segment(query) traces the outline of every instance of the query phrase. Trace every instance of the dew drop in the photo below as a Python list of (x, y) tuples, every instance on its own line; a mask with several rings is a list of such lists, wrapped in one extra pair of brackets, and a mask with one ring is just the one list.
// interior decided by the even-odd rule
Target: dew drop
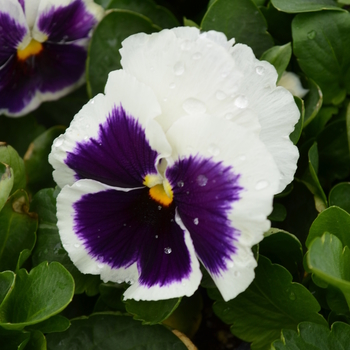
[(262, 66), (257, 66), (256, 69), (256, 73), (259, 75), (263, 75), (265, 71), (265, 68)]
[(190, 40), (187, 40), (183, 41), (181, 45), (181, 49), (185, 51), (189, 51), (191, 49), (192, 45), (191, 41)]
[(183, 63), (181, 62), (177, 62), (174, 66), (173, 70), (174, 70), (175, 75), (179, 76), (183, 74), (185, 70), (185, 67)]
[(241, 95), (237, 97), (234, 102), (235, 106), (242, 109), (246, 108), (248, 106), (248, 102), (247, 98), (243, 95)]
[(176, 86), (177, 85), (173, 82), (169, 84), (169, 88), (172, 89), (174, 89)]
[(262, 181), (258, 181), (256, 184), (255, 189), (258, 190), (262, 190), (268, 187), (269, 186), (269, 182), (265, 180), (260, 180)]
[(163, 207), (159, 205), (158, 208), (158, 210), (161, 210), (162, 208)]
[(317, 33), (313, 30), (307, 33), (307, 37), (312, 40), (313, 39), (315, 38), (316, 34)]
[(86, 135), (84, 137), (85, 142), (86, 141), (90, 138)]
[(155, 238), (158, 239), (158, 235), (155, 235)]
[(123, 280), (119, 279), (120, 280), (117, 280), (118, 285), (119, 284), (123, 283)]
[(182, 106), (185, 111), (186, 112), (191, 115), (206, 113), (206, 108), (205, 104), (201, 101), (197, 99), (193, 98), (189, 98), (184, 101)]
[(98, 268), (102, 269), (104, 266), (105, 265), (101, 263), (97, 265), (98, 267)]
[(90, 104), (94, 104), (95, 102), (93, 98), (90, 102)]
[(196, 217), (193, 221), (194, 224), (197, 225), (199, 224), (199, 219), (197, 218)]
[(220, 149), (214, 144), (210, 144), (208, 150), (208, 152), (212, 154), (214, 156), (218, 155), (220, 153)]
[(166, 254), (170, 254), (172, 251), (173, 250), (169, 247), (165, 247), (167, 248), (164, 248), (164, 253)]
[(208, 182), (208, 178), (204, 175), (199, 175), (196, 180), (197, 184), (202, 187), (206, 186), (207, 182)]
[(224, 92), (219, 90), (219, 91), (216, 92), (216, 98), (221, 101), (225, 99), (227, 96)]
[(80, 246), (80, 244), (74, 244), (75, 249), (76, 248), (79, 248)]
[(234, 267), (234, 263), (232, 261), (228, 261), (227, 263), (227, 267), (229, 268), (233, 268)]
[(295, 294), (292, 292), (291, 292), (289, 296), (290, 301), (291, 300), (295, 300), (296, 298)]
[(56, 147), (60, 147), (63, 143), (63, 138), (61, 137), (59, 138), (57, 138), (54, 143), (55, 148)]
[(200, 52), (196, 52), (192, 57), (193, 60), (198, 60), (202, 58), (202, 54)]
[(184, 186), (184, 182), (183, 181), (179, 181), (177, 184), (178, 187), (182, 188)]
[(232, 120), (234, 116), (233, 113), (228, 113), (226, 114), (225, 115), (225, 119), (228, 120)]
[(238, 158), (240, 161), (245, 161), (246, 160), (246, 156), (242, 154), (243, 155), (239, 155)]
[(235, 277), (239, 277), (241, 273), (238, 271), (234, 271), (234, 275)]

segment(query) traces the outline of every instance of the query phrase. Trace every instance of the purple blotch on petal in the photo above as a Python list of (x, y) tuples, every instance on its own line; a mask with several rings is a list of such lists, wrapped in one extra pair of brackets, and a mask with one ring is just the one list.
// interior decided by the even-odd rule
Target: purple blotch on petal
[(55, 93), (76, 83), (83, 75), (85, 70), (86, 50), (79, 46), (72, 44), (66, 45), (51, 44), (47, 42), (43, 44), (43, 49), (39, 54), (28, 57), (25, 61), (18, 60), (15, 55), (10, 58), (5, 65), (0, 68), (0, 109), (6, 109), (11, 113), (17, 113), (24, 109), (33, 99), (37, 91), (44, 93)]
[(184, 233), (175, 221), (175, 207), (171, 206), (167, 208), (161, 206), (149, 197), (148, 188), (144, 188), (125, 192), (111, 190), (85, 195), (75, 204), (74, 227), (75, 232), (84, 243), (86, 249), (92, 257), (97, 259), (113, 268), (126, 268), (136, 262), (140, 274), (139, 283), (149, 287), (155, 285), (164, 286), (188, 277), (191, 271), (190, 256), (184, 240)]
[(67, 152), (67, 156), (65, 163), (76, 172), (76, 178), (81, 179), (86, 178), (96, 180), (108, 185), (131, 188), (143, 186), (144, 177), (148, 174), (157, 174), (155, 163), (158, 153), (152, 150), (146, 138), (145, 131), (136, 119), (126, 113), (122, 106), (119, 107), (114, 107), (105, 122), (99, 126), (99, 135), (97, 139), (92, 138), (86, 141), (78, 142), (73, 152)]
[(97, 22), (96, 18), (92, 14), (88, 12), (84, 3), (82, 0), (77, 0), (66, 6), (53, 7), (47, 12), (40, 15), (38, 22), (38, 26), (40, 30), (48, 35), (48, 40), (54, 42), (62, 42), (75, 40), (88, 37), (90, 31)]
[(25, 11), (25, 7), (24, 0), (18, 0), (18, 1), (20, 4), (23, 10), (24, 13)]
[(211, 159), (203, 158), (197, 155), (177, 161), (173, 166), (167, 169), (166, 176), (173, 187), (174, 201), (178, 208), (178, 212), (185, 226), (190, 233), (195, 249), (196, 253), (206, 268), (212, 273), (218, 275), (227, 269), (227, 262), (236, 251), (235, 242), (239, 236), (240, 232), (234, 227), (228, 217), (229, 213), (234, 207), (234, 203), (240, 199), (240, 193), (243, 189), (239, 184), (239, 174), (235, 174), (231, 166), (223, 166), (222, 162), (215, 162)]
[[(2, 68), (1, 66), (5, 64), (5, 62), (9, 60), (11, 56), (17, 54), (17, 47), (21, 42), (27, 33), (27, 29), (18, 23), (6, 13), (0, 12), (0, 71)], [(2, 80), (0, 80), (0, 89), (2, 85)]]

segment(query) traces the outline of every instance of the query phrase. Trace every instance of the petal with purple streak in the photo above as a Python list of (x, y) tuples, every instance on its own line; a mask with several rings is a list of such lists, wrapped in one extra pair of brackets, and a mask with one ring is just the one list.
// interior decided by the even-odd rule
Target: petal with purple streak
[(87, 178), (96, 180), (112, 186), (127, 187), (138, 187), (142, 186), (145, 176), (150, 173), (157, 174), (156, 161), (158, 153), (151, 148), (145, 134), (145, 130), (141, 126), (139, 122), (131, 116), (127, 114), (122, 106), (118, 106), (113, 108), (110, 114), (105, 122), (99, 126), (99, 130), (98, 137), (77, 143), (73, 152), (68, 152), (67, 157), (65, 161), (66, 165), (75, 171), (77, 179)]
[(227, 268), (227, 262), (236, 251), (235, 242), (240, 233), (237, 229), (233, 227), (228, 215), (232, 209), (235, 202), (239, 200), (239, 195), (243, 188), (239, 185), (239, 179), (240, 175), (235, 173), (231, 166), (225, 166), (220, 162), (216, 162), (209, 158), (204, 158), (197, 156), (192, 156), (178, 161), (166, 171), (166, 176), (170, 182), (173, 188), (174, 200), (178, 208), (178, 212), (185, 226), (190, 233), (196, 252), (196, 253), (205, 266), (212, 274), (219, 274)]

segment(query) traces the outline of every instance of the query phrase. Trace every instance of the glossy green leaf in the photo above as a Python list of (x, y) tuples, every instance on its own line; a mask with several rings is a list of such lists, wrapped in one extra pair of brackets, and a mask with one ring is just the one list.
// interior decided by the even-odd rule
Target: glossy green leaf
[(286, 0), (271, 0), (272, 4), (279, 10), (284, 12), (293, 13), (311, 12), (325, 10), (341, 10), (337, 5), (336, 1), (332, 0), (292, 0), (294, 1)]
[(260, 56), (260, 60), (265, 60), (272, 64), (276, 69), (278, 74), (278, 80), (280, 79), (283, 73), (286, 69), (288, 65), (291, 58), (292, 52), (291, 43), (289, 43), (282, 46), (274, 46), (263, 53), (261, 57)]
[(329, 194), (329, 205), (332, 206), (337, 206), (348, 212), (350, 215), (350, 183), (346, 182), (347, 183), (339, 183), (332, 188)]
[(298, 333), (291, 330), (282, 330), (281, 340), (278, 340), (273, 343), (272, 350), (324, 350), (347, 349), (350, 343), (350, 325), (340, 322), (333, 323), (330, 329), (322, 325), (306, 322), (302, 322), (298, 327)]
[(201, 25), (202, 30), (205, 31), (214, 30), (223, 32), (227, 37), (228, 39), (235, 38), (236, 42), (249, 45), (253, 50), (256, 56), (259, 57), (268, 49), (273, 46), (273, 42), (272, 38), (267, 31), (267, 24), (265, 19), (256, 5), (250, 0), (237, 0), (233, 1), (229, 0), (216, 0), (209, 8), (203, 18)]
[(317, 84), (311, 79), (307, 77), (306, 81), (307, 83), (307, 87), (309, 90), (308, 94), (305, 96), (304, 100), (305, 106), (305, 110), (304, 127), (306, 127), (316, 116), (321, 108), (323, 101), (323, 95), (321, 90)]
[(349, 12), (327, 11), (308, 14), (301, 14), (296, 16), (292, 23), (293, 41), (294, 48), (293, 51), (297, 58), (300, 66), (304, 73), (318, 84), (322, 90), (324, 97), (324, 103), (340, 104), (345, 97), (346, 91), (350, 92), (350, 38), (348, 34), (350, 30), (350, 16)]
[(185, 16), (183, 19), (183, 22), (184, 26), (191, 27), (200, 28), (198, 24), (195, 22), (191, 20), (186, 18)]
[(12, 168), (14, 176), (14, 180), (12, 189), (11, 193), (13, 193), (19, 189), (24, 189), (26, 185), (26, 181), (24, 163), (22, 158), (20, 157), (15, 149), (9, 145), (7, 145), (4, 143), (0, 142), (0, 162), (8, 165)]
[(310, 149), (308, 153), (308, 157), (309, 161), (308, 168), (304, 174), (302, 178), (303, 183), (305, 184), (314, 196), (315, 204), (316, 209), (320, 212), (327, 208), (328, 204), (327, 198), (324, 192), (320, 183), (317, 175), (318, 171), (318, 166), (319, 162), (318, 157), (317, 143), (314, 143)]
[(334, 235), (326, 233), (310, 242), (309, 250), (307, 256), (307, 263), (309, 268), (315, 275), (333, 286), (338, 288), (342, 291), (350, 308), (350, 272), (349, 268), (350, 262), (350, 251), (347, 245), (343, 250), (343, 245), (339, 238)]
[(134, 319), (139, 320), (144, 324), (154, 325), (155, 324), (160, 323), (170, 316), (173, 312), (178, 306), (182, 298), (174, 298), (172, 299), (153, 301), (137, 301), (132, 299), (126, 300), (125, 304), (127, 312), (128, 312), (134, 316)]
[(339, 110), (339, 109), (333, 106), (328, 106), (321, 108), (319, 112), (318, 113), (308, 125), (306, 129), (305, 130), (305, 135), (309, 138), (316, 137), (321, 133), (328, 122), (332, 117), (332, 116), (337, 114)]
[(88, 90), (90, 97), (104, 91), (104, 87), (107, 80), (108, 72), (121, 68), (120, 61), (121, 57), (119, 51), (122, 41), (129, 36), (136, 33), (143, 32), (148, 34), (159, 30), (159, 27), (155, 26), (147, 17), (127, 10), (111, 10), (98, 25), (94, 31), (89, 50), (87, 64), (87, 78)]
[(11, 271), (3, 271), (5, 272), (0, 272), (0, 308), (1, 306), (1, 305), (5, 299), (10, 293), (12, 290), (14, 286), (15, 278), (15, 274)]
[(34, 193), (40, 189), (46, 187), (50, 187), (54, 186), (54, 182), (52, 176), (53, 167), (48, 163), (48, 156), (51, 151), (52, 144), (55, 138), (64, 132), (65, 128), (60, 126), (56, 126), (49, 129), (42, 134), (33, 141), (30, 145), (24, 157), (24, 162), (26, 170), (27, 176), (27, 185), (30, 190)]
[(0, 212), (1, 210), (5, 204), (9, 196), (13, 186), (14, 181), (14, 177), (12, 168), (8, 165), (3, 163), (0, 163)]
[(19, 349), (20, 350), (24, 349), (26, 345), (29, 341), (31, 335), (30, 332), (26, 332), (11, 330), (7, 330), (0, 327), (0, 332), (1, 350), (15, 350)]
[(15, 329), (20, 330), (27, 326), (41, 322), (58, 313), (64, 309), (69, 304), (72, 299), (74, 291), (74, 280), (67, 270), (61, 264), (54, 262), (48, 265), (46, 261), (31, 270), (29, 274), (25, 269), (22, 269), (16, 274), (15, 285), (11, 292), (0, 306), (0, 326), (7, 329)]
[(37, 216), (33, 213), (29, 213), (29, 202), (27, 194), (24, 190), (18, 190), (10, 197), (0, 213), (0, 271), (7, 270), (16, 270), (17, 263), (21, 252), (25, 250), (31, 251), (35, 245), (37, 225), (38, 223)]
[(64, 331), (68, 329), (70, 325), (70, 321), (65, 317), (61, 315), (55, 315), (44, 321), (39, 323), (28, 326), (26, 329), (33, 331), (33, 330), (37, 330), (43, 333), (63, 332)]
[(162, 325), (144, 326), (139, 322), (133, 319), (132, 317), (109, 313), (92, 314), (89, 318), (83, 318), (72, 320), (71, 326), (67, 331), (60, 333), (54, 333), (47, 335), (48, 350), (87, 349), (95, 350), (99, 349), (108, 350), (125, 350), (142, 349), (149, 350), (153, 349), (170, 350), (186, 350), (186, 347), (172, 332)]
[(126, 288), (123, 284), (114, 283), (110, 282), (111, 283), (102, 283), (99, 285), (100, 297), (94, 307), (94, 312), (111, 311), (115, 311), (126, 312), (125, 304), (122, 300), (123, 298), (123, 294)]
[(302, 99), (296, 96), (294, 96), (294, 99), (298, 108), (300, 112), (300, 116), (298, 122), (295, 124), (293, 132), (290, 134), (290, 138), (293, 143), (296, 144), (299, 140), (300, 139), (303, 127), (305, 113), (304, 102)]
[(344, 210), (338, 207), (332, 206), (321, 212), (311, 225), (308, 237), (305, 244), (308, 248), (310, 244), (315, 238), (320, 237), (326, 232), (328, 232), (338, 237), (344, 246), (350, 246), (350, 236), (349, 232), (350, 222), (350, 214)]
[(158, 5), (151, 0), (132, 0), (134, 1), (126, 0), (111, 0), (108, 6), (108, 9), (122, 9), (132, 11), (142, 15), (150, 19), (153, 23), (157, 25), (163, 29), (176, 27), (180, 25), (180, 24), (174, 15), (170, 11), (163, 7)]
[(272, 212), (269, 216), (268, 219), (271, 221), (275, 221), (280, 222), (284, 220), (287, 214), (285, 207), (282, 204), (278, 203), (274, 203)]
[(84, 291), (89, 295), (94, 295), (98, 293), (98, 287), (100, 283), (100, 279), (99, 276), (86, 274), (82, 274), (74, 265), (71, 261), (66, 251), (62, 245), (56, 224), (57, 220), (56, 215), (56, 198), (58, 194), (58, 191), (53, 189), (43, 189), (34, 196), (31, 207), (31, 210), (36, 212), (39, 217), (39, 223), (37, 237), (37, 242), (33, 251), (32, 258), (34, 267), (44, 261), (58, 261), (71, 273), (74, 278), (75, 284), (75, 293), (83, 293)]
[(94, 0), (94, 2), (100, 5), (104, 8), (106, 9), (111, 1), (112, 0)]
[(317, 301), (307, 289), (300, 284), (292, 283), (292, 277), (288, 271), (281, 266), (273, 264), (263, 256), (260, 256), (258, 266), (255, 270), (256, 276), (254, 280), (247, 290), (240, 294), (234, 299), (227, 302), (223, 301), (218, 293), (215, 296), (215, 290), (209, 289), (209, 295), (217, 300), (214, 305), (214, 312), (226, 323), (231, 324), (231, 332), (239, 338), (248, 342), (252, 342), (251, 347), (252, 350), (267, 350), (272, 342), (280, 337), (280, 333), (282, 329), (289, 329), (296, 330), (299, 323), (303, 321), (309, 321), (324, 325), (328, 325), (323, 317), (318, 314), (320, 307)]
[(264, 238), (259, 244), (259, 254), (263, 255), (267, 257), (274, 263), (279, 264), (285, 267), (291, 274), (295, 274), (298, 270), (298, 266), (302, 264), (303, 258), (303, 253), (302, 246), (300, 242), (297, 237), (290, 233), (276, 228), (273, 228), (265, 233)]
[(47, 345), (45, 336), (39, 331), (32, 331), (31, 334), (29, 341), (26, 345), (25, 348), (25, 350), (47, 350)]

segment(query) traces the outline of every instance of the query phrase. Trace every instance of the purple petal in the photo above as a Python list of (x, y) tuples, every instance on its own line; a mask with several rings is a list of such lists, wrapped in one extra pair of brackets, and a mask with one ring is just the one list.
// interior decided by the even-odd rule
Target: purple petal
[(69, 152), (65, 161), (66, 164), (77, 173), (76, 178), (79, 179), (87, 178), (96, 180), (109, 185), (129, 188), (142, 186), (144, 179), (147, 174), (157, 173), (155, 166), (157, 156), (157, 152), (152, 150), (146, 138), (144, 130), (136, 119), (126, 113), (122, 106), (113, 108), (105, 123), (100, 125), (98, 138), (78, 143), (73, 152)]
[(181, 280), (189, 275), (191, 271), (190, 262), (190, 255), (184, 241), (184, 233), (175, 221), (175, 205), (165, 208), (149, 198), (148, 187), (127, 192), (111, 190), (84, 195), (79, 201), (74, 204), (75, 213), (74, 220), (76, 233), (83, 242), (85, 247), (91, 256), (115, 269), (122, 267), (126, 268), (136, 262), (140, 273), (139, 283), (146, 286), (158, 285), (162, 286)]
[(85, 4), (82, 0), (77, 0), (66, 6), (52, 7), (48, 12), (44, 13), (39, 17), (38, 28), (43, 32), (47, 34), (49, 38), (48, 40), (53, 42), (70, 41), (88, 37), (90, 31), (97, 21), (93, 15), (87, 11)]
[(196, 253), (207, 269), (214, 274), (221, 274), (219, 272), (227, 269), (226, 265), (231, 256), (236, 252), (235, 241), (241, 232), (234, 228), (228, 216), (233, 207), (235, 202), (240, 198), (239, 193), (244, 189), (239, 186), (239, 175), (234, 173), (231, 167), (197, 156), (191, 157), (179, 161), (166, 171), (166, 176), (172, 185), (174, 196), (174, 201), (178, 208), (178, 212), (185, 226), (190, 233), (195, 249)]
[[(2, 66), (12, 55), (16, 54), (18, 45), (23, 39), (26, 34), (27, 29), (19, 24), (12, 18), (6, 13), (0, 12), (0, 66)], [(0, 86), (2, 86), (2, 81), (0, 78)]]
[(44, 93), (55, 93), (74, 84), (83, 76), (85, 67), (86, 53), (85, 49), (79, 46), (73, 45), (60, 45), (44, 43), (43, 49), (39, 54), (28, 57), (26, 61), (19, 61), (15, 55), (0, 69), (0, 109), (5, 109), (12, 113), (17, 113), (24, 109), (32, 100), (35, 96), (37, 91)]

